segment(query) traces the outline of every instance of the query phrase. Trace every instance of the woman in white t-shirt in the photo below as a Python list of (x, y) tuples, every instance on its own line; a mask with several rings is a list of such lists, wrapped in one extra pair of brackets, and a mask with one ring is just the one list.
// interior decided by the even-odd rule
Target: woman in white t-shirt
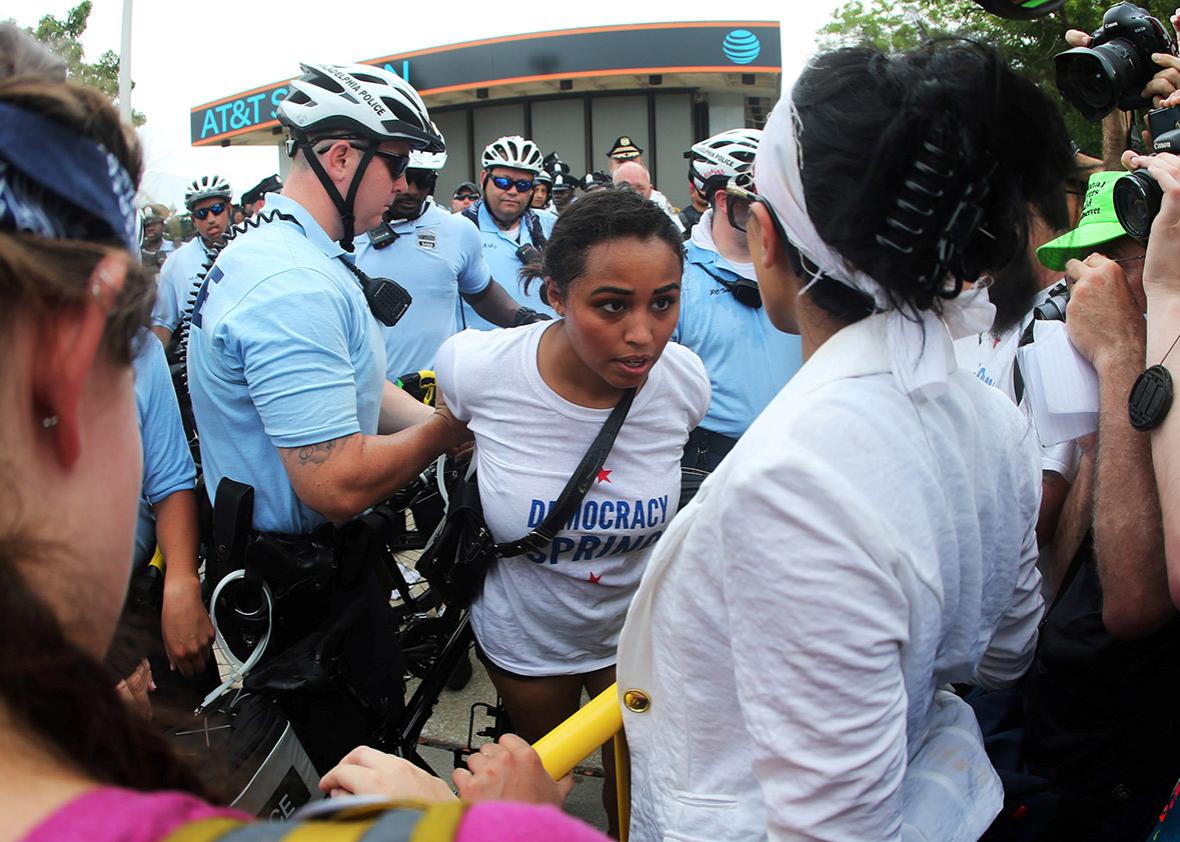
[(476, 465), (484, 516), (497, 543), (516, 540), (531, 532), (546, 516), (625, 389), (639, 390), (599, 475), (573, 516), (545, 550), (503, 560), (492, 567), (470, 614), (484, 662), (518, 733), (532, 743), (577, 710), (583, 689), (593, 696), (613, 683), (618, 634), (651, 550), (678, 508), (681, 454), (689, 432), (698, 424), (709, 402), (709, 379), (698, 356), (669, 340), (678, 318), (682, 257), (680, 234), (658, 207), (627, 191), (610, 191), (588, 196), (572, 206), (556, 223), (541, 264), (525, 271), (543, 282), (548, 302), (562, 318), (515, 329), (461, 332), (442, 345), (436, 360), (437, 379), (453, 414), (469, 426), (477, 442)]

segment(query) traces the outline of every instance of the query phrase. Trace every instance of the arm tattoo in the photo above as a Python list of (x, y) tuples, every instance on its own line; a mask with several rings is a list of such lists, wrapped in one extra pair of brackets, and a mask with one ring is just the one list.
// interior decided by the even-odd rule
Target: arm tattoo
[(327, 462), (335, 452), (342, 448), (349, 437), (344, 437), (297, 448), (287, 449), (289, 455), (293, 450), (299, 465), (313, 464), (318, 465)]

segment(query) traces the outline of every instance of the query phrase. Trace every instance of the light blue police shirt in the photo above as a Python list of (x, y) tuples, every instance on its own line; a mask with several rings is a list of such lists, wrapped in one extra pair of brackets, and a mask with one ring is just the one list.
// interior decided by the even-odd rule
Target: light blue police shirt
[(771, 400), (802, 365), (801, 337), (779, 331), (771, 324), (764, 308), (755, 309), (740, 303), (710, 272), (731, 282), (740, 276), (727, 266), (719, 264), (720, 255), (689, 240), (686, 247), (679, 320), (673, 339), (695, 351), (702, 358), (711, 381), (712, 399), (700, 427), (735, 438), (740, 437)]
[(151, 324), (172, 331), (176, 330), (189, 304), (195, 297), (200, 285), (200, 276), (204, 271), (204, 265), (209, 257), (202, 238), (198, 235), (175, 251), (166, 259), (158, 278), (157, 294), (151, 317)]
[(409, 372), (433, 368), (436, 351), (456, 331), (459, 294), (476, 295), (487, 289), (492, 273), (483, 257), (480, 233), (468, 220), (452, 215), (428, 199), (426, 210), (415, 220), (396, 220), (389, 225), (399, 237), (383, 249), (373, 248), (368, 237), (358, 240), (357, 265), (370, 276), (391, 278), (408, 290), (413, 300), (407, 312), (394, 328), (382, 327), (387, 358), (386, 375), (390, 382)]
[[(483, 244), (483, 255), (491, 271), (491, 276), (520, 304), (556, 318), (556, 313), (540, 300), (540, 281), (531, 282), (527, 295), (519, 275), (523, 263), (516, 257), (516, 251), (521, 245), (534, 243), (528, 225), (522, 217), (516, 231), (510, 234), (502, 230), (496, 225), (485, 204), (481, 200), (478, 204), (479, 229)], [(460, 302), (460, 327), (489, 330), (497, 327), (481, 317), (466, 302)], [(550, 236), (557, 217), (548, 211), (534, 211), (540, 220), (542, 232), (546, 238)], [(460, 216), (463, 221), (471, 225), (470, 220)]]
[(386, 365), (381, 326), (371, 314), (356, 277), (337, 257), (346, 254), (299, 203), (283, 195), (268, 194), (264, 216), (279, 210), (296, 221), (277, 219), (232, 240), (219, 256), (200, 293), (194, 312), (188, 362), (191, 396), (199, 434), (204, 475), (211, 498), (225, 476), (255, 487), (254, 527), (260, 531), (307, 534), (326, 521), (298, 499), (277, 452), (359, 433), (376, 434)]
[(154, 335), (145, 329), (137, 336), (133, 364), (135, 383), (134, 388), (143, 455), (143, 478), (136, 535), (135, 560), (137, 568), (151, 559), (156, 542), (154, 506), (178, 491), (194, 489), (196, 482), (196, 470), (185, 435), (178, 404), (163, 346)]

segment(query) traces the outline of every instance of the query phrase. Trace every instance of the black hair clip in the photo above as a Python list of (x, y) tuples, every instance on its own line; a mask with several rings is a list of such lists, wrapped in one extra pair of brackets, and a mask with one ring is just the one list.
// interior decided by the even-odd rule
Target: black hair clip
[(876, 243), (908, 257), (927, 252), (929, 242), (934, 241), (933, 265), (918, 276), (917, 281), (922, 288), (942, 297), (954, 297), (962, 286), (959, 277), (953, 291), (942, 287), (948, 271), (963, 274), (959, 263), (963, 249), (974, 234), (980, 230), (990, 180), (996, 169), (994, 162), (987, 168), (986, 173), (960, 186), (954, 180), (964, 174), (955, 166), (956, 160), (947, 150), (952, 146), (945, 124), (934, 130), (935, 137), (924, 140), (891, 210), (884, 220), (883, 231), (876, 235)]
[(913, 254), (920, 239), (927, 235), (937, 209), (944, 204), (951, 181), (956, 174), (953, 157), (946, 151), (946, 132), (940, 127), (936, 140), (927, 139), (922, 142), (919, 156), (913, 161), (910, 172), (903, 182), (903, 188), (895, 201), (895, 205), (884, 220), (885, 231), (877, 234), (876, 241), (881, 245), (907, 256)]

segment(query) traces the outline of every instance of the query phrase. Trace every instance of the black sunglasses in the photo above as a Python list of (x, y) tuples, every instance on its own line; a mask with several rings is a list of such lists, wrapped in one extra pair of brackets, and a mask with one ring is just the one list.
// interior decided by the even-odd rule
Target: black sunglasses
[[(374, 155), (382, 160), (388, 170), (391, 180), (395, 181), (403, 175), (409, 165), (409, 156), (405, 154), (394, 153), (377, 148), (373, 148)], [(353, 149), (364, 152), (372, 147), (350, 142), (349, 146)], [(330, 147), (316, 150), (315, 155), (320, 155), (327, 151)], [(322, 138), (321, 140), (333, 141), (333, 138)]]
[[(389, 173), (391, 180), (395, 181), (405, 173), (409, 165), (409, 155), (390, 152), (379, 149), (374, 150), (375, 156), (381, 159), (385, 165)], [(367, 147), (352, 145), (352, 148), (364, 151)]]
[(453, 198), (457, 200), (472, 201), (478, 200), (480, 198), (479, 194), (465, 193), (456, 193)]
[(218, 216), (225, 212), (229, 205), (229, 202), (218, 202), (206, 207), (192, 211), (192, 216), (201, 221), (205, 221), (210, 214)]
[(533, 180), (514, 180), (504, 176), (493, 176), (489, 179), (496, 187), (502, 190), (507, 190), (514, 185), (518, 193), (525, 193), (531, 191), (537, 183)]
[(773, 209), (767, 201), (757, 193), (734, 184), (726, 185), (727, 204), (727, 217), (731, 226), (740, 231), (745, 232), (750, 218), (752, 205), (757, 202), (765, 207), (777, 234), (785, 244), (790, 242)]

